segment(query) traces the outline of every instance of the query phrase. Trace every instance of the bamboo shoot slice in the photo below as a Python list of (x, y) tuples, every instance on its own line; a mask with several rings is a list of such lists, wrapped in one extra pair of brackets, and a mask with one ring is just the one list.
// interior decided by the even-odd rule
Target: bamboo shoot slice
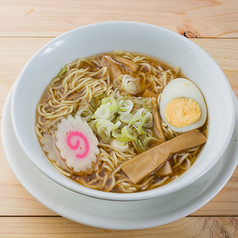
[(139, 65), (138, 65), (132, 61), (123, 57), (119, 56), (113, 56), (114, 59), (124, 65), (128, 67), (133, 71), (136, 71), (138, 69)]
[(113, 59), (109, 56), (104, 55), (103, 57), (102, 55), (102, 64), (107, 67), (110, 77), (111, 81), (113, 82), (115, 78), (116, 78), (123, 73), (121, 71), (115, 62), (113, 62)]
[(154, 96), (151, 100), (153, 109), (154, 109), (154, 130), (156, 133), (160, 141), (161, 142), (165, 142), (166, 139), (164, 133), (163, 129), (162, 129), (160, 117), (158, 110), (158, 106), (156, 102), (157, 101), (155, 97)]
[(147, 89), (146, 89), (143, 94), (142, 97), (156, 97), (157, 99), (158, 95), (157, 94)]
[(166, 176), (171, 175), (173, 174), (172, 167), (169, 161), (167, 161), (156, 171), (156, 175), (159, 176)]
[(197, 130), (193, 130), (181, 135), (176, 137), (159, 145), (154, 147), (147, 151), (142, 153), (127, 161), (121, 164), (121, 168), (125, 174), (129, 177), (134, 184), (138, 183), (140, 181), (152, 172), (159, 168), (162, 164), (166, 162), (170, 156), (172, 154), (191, 148), (204, 144), (206, 141), (206, 137), (202, 133)]

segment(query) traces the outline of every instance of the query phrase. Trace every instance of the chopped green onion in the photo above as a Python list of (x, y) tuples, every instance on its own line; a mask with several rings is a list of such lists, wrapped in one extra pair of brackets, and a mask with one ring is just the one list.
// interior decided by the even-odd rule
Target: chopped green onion
[(131, 141), (131, 140), (122, 136), (123, 137), (117, 137), (117, 140), (124, 142), (128, 142)]
[(137, 133), (131, 128), (127, 126), (124, 126), (122, 129), (122, 134), (123, 138), (131, 140), (131, 141), (136, 139), (137, 137)]
[(91, 119), (91, 117), (93, 113), (90, 109), (84, 108), (85, 109), (81, 109), (77, 111), (76, 115), (78, 115), (83, 119), (87, 121), (90, 121)]
[(130, 75), (124, 75), (124, 77), (122, 79), (122, 83), (121, 87), (127, 91), (128, 92), (134, 94), (137, 92), (138, 92), (139, 88), (139, 82), (136, 82), (139, 80), (137, 79), (132, 78)]
[(109, 141), (111, 137), (111, 132), (113, 128), (114, 124), (112, 123), (108, 123), (106, 122), (102, 124), (98, 127), (97, 132), (97, 134), (100, 136), (103, 141)]
[(97, 120), (91, 120), (89, 123), (90, 126), (95, 133), (97, 133), (97, 127), (96, 129)]
[(111, 144), (112, 147), (116, 150), (120, 152), (120, 151), (122, 152), (126, 151), (129, 147), (128, 142), (124, 142), (117, 139), (114, 139)]
[(110, 108), (106, 105), (101, 105), (96, 111), (92, 117), (92, 118), (103, 119), (108, 119), (110, 116)]
[(140, 139), (137, 139), (138, 144), (140, 148), (142, 151), (146, 151), (146, 150)]
[(97, 130), (102, 124), (107, 123), (111, 125), (113, 125), (113, 123), (108, 120), (104, 119), (98, 119), (95, 127), (96, 127)]
[(144, 147), (149, 147), (149, 144), (154, 144), (159, 142), (159, 140), (157, 138), (153, 137), (146, 137), (148, 138), (144, 139), (142, 143), (143, 143)]
[(141, 109), (138, 109), (134, 115), (135, 117), (138, 116), (144, 116), (146, 114), (147, 110), (143, 108), (139, 108)]
[(109, 108), (111, 112), (113, 112), (117, 111), (118, 107), (118, 102), (115, 98), (111, 97), (106, 97), (102, 99), (102, 105), (107, 105)]
[(130, 83), (129, 81), (127, 85), (130, 91), (135, 92), (137, 91), (137, 87), (135, 83), (131, 82)]
[(113, 129), (112, 134), (112, 136), (116, 138), (121, 137), (122, 137), (122, 134), (121, 129), (120, 129), (116, 128), (118, 129)]
[(111, 111), (109, 118), (108, 119), (109, 121), (113, 121), (115, 117), (115, 116)]
[[(130, 126), (132, 124), (141, 118), (142, 118), (143, 112), (146, 110), (142, 108), (138, 110), (136, 111), (138, 112), (136, 112), (131, 120), (128, 125)], [(137, 126), (142, 126), (142, 125), (144, 122), (142, 120), (140, 124), (137, 124)]]
[(144, 117), (140, 116), (136, 116), (135, 118), (134, 116), (130, 122), (130, 125), (136, 125), (134, 126), (139, 127), (143, 126), (143, 125), (145, 121)]
[(152, 113), (148, 112), (147, 112), (144, 117), (145, 121), (143, 125), (144, 127), (149, 128), (153, 126), (153, 118)]
[(129, 114), (121, 114), (120, 116), (120, 120), (125, 123), (129, 123), (131, 120), (133, 116), (131, 113), (127, 113)]
[(146, 135), (147, 133), (147, 131), (140, 126), (137, 128), (140, 134), (142, 135)]
[(107, 94), (101, 94), (99, 95), (98, 95), (92, 98), (91, 102), (93, 107), (96, 109), (101, 105), (101, 102), (103, 98), (107, 97)]
[[(126, 96), (120, 97), (119, 101), (113, 97), (102, 94), (92, 99), (92, 105), (97, 106), (95, 113), (92, 115), (93, 112), (88, 108), (82, 109), (77, 112), (80, 116), (84, 118), (95, 119), (90, 121), (89, 123), (94, 132), (105, 142), (110, 142), (112, 146), (116, 150), (123, 150), (128, 147), (128, 142), (133, 141), (137, 144), (138, 149), (144, 151), (150, 147), (150, 144), (154, 144), (159, 142), (158, 138), (153, 137), (153, 132), (149, 129), (145, 129), (153, 126), (153, 116), (150, 110), (144, 109), (147, 105), (148, 99), (138, 98), (130, 96)], [(128, 83), (129, 88), (132, 84)]]
[(144, 129), (147, 133), (148, 138), (149, 137), (153, 137), (153, 131), (150, 129)]
[(118, 113), (121, 114), (125, 113), (126, 114), (130, 112), (131, 112), (131, 111), (133, 107), (133, 102), (129, 99), (125, 100), (119, 100), (119, 104)]
[(115, 130), (119, 128), (121, 124), (121, 121), (117, 121), (114, 125), (113, 130)]
[(123, 137), (121, 129), (116, 129), (112, 131), (112, 136), (118, 140), (122, 141), (123, 142), (129, 142), (130, 140), (130, 139)]
[(108, 120), (104, 119), (95, 119), (97, 120), (92, 120), (90, 121), (90, 125), (94, 132), (97, 133), (97, 130), (99, 126), (105, 123), (112, 123)]
[(60, 77), (64, 75), (65, 72), (67, 72), (67, 68), (63, 68), (60, 72), (59, 75)]

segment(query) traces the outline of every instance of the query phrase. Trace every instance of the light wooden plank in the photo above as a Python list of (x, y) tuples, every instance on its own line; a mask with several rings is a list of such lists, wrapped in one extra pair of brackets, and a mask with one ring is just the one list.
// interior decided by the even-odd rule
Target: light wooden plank
[[(54, 216), (56, 214), (41, 204), (28, 193), (22, 186), (18, 181), (15, 176), (11, 170), (6, 158), (3, 150), (1, 138), (0, 139), (0, 166), (1, 170), (0, 181), (0, 216), (22, 215), (34, 215), (36, 214), (40, 216), (47, 215)], [(0, 125), (1, 123), (1, 117), (0, 119)], [(1, 135), (1, 128), (0, 133)], [(1, 234), (1, 228), (0, 231)]]
[(3, 37), (5, 38), (0, 38), (0, 116), (1, 118), (4, 102), (10, 89), (20, 73), (24, 66), (27, 62), (41, 47), (53, 38), (7, 38)]
[(193, 43), (194, 42), (204, 49), (218, 64), (222, 69), (226, 75), (231, 85), (233, 90), (238, 98), (238, 66), (237, 68), (238, 62), (238, 43), (237, 39), (225, 39), (227, 40), (221, 39), (192, 39)]
[(161, 26), (172, 30), (182, 34), (185, 32), (188, 37), (238, 37), (238, 30), (237, 26), (238, 22), (238, 5), (236, 0), (223, 0), (219, 1), (215, 0), (203, 1), (196, 0), (184, 1), (176, 0), (164, 1), (152, 0), (148, 1), (136, 0), (127, 1), (127, 0), (114, 1), (108, 0), (92, 0), (88, 1), (80, 0), (70, 0), (66, 1), (62, 0), (57, 1), (53, 0), (41, 0), (43, 1), (29, 0), (22, 1), (14, 0), (8, 0), (10, 1), (0, 0), (0, 35), (15, 36), (56, 36), (62, 33), (80, 26), (98, 22), (126, 20), (127, 21), (138, 21)]
[(119, 237), (123, 238), (132, 237), (143, 238), (141, 237), (160, 238), (165, 238), (184, 237), (182, 238), (195, 237), (203, 238), (212, 237), (238, 237), (237, 222), (237, 218), (221, 217), (216, 217), (206, 218), (202, 217), (198, 218), (184, 218), (174, 222), (158, 227), (140, 230), (125, 231), (121, 230), (110, 230), (91, 227), (76, 223), (63, 218), (28, 218), (18, 217), (16, 218), (0, 218), (0, 238), (35, 238), (41, 237), (62, 238), (69, 237), (74, 238), (85, 237), (90, 238), (101, 237), (105, 238), (110, 236), (114, 238)]
[(202, 216), (215, 216), (224, 215), (237, 216), (238, 214), (238, 168), (236, 168), (236, 169), (232, 176), (228, 182), (225, 186), (211, 201), (201, 208), (192, 214), (191, 215), (191, 216), (195, 215)]
[[(0, 50), (0, 117), (1, 117), (3, 105), (8, 92), (27, 60), (42, 46), (52, 39), (50, 38), (34, 38), (24, 37), (20, 38), (10, 37), (0, 37)], [(29, 195), (16, 179), (11, 170), (6, 160), (0, 140), (0, 165), (1, 169), (0, 184), (0, 214), (5, 216), (24, 215), (33, 215), (47, 216), (55, 214), (46, 208)], [(235, 93), (238, 97), (238, 39), (194, 39), (193, 41), (199, 45), (209, 53), (217, 62), (221, 67), (227, 76)], [(236, 169), (235, 173), (225, 187), (213, 200), (193, 214), (201, 216), (210, 215), (214, 216), (219, 215), (229, 215), (231, 216), (238, 215), (238, 188), (237, 184), (238, 178), (238, 169)]]

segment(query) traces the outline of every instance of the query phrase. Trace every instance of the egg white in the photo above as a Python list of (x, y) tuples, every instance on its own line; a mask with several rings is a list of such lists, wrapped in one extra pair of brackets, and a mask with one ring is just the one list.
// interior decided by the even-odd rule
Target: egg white
[[(169, 83), (165, 88), (162, 93), (160, 101), (160, 102), (157, 103), (160, 105), (160, 114), (162, 118), (162, 119), (173, 131), (178, 132), (184, 132), (201, 127), (205, 122), (207, 117), (207, 109), (206, 104), (204, 98), (202, 94), (195, 84), (188, 80), (183, 78), (177, 78)], [(183, 127), (176, 127), (172, 125), (166, 120), (164, 112), (165, 110), (166, 105), (172, 100), (179, 97), (181, 97), (190, 98), (196, 101), (199, 105), (201, 109), (201, 115), (199, 119), (195, 122), (187, 126)]]

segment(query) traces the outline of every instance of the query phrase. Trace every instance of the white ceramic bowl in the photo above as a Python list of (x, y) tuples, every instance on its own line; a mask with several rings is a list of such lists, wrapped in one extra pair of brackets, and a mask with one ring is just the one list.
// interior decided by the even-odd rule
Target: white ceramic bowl
[[(178, 34), (160, 27), (141, 23), (131, 22), (105, 22), (81, 27), (66, 33), (58, 37), (51, 41), (39, 50), (28, 62), (20, 74), (16, 82), (11, 105), (12, 122), (15, 133), (20, 145), (26, 154), (36, 167), (46, 175), (57, 183), (73, 191), (89, 196), (103, 199), (124, 201), (148, 199), (175, 192), (193, 183), (210, 170), (218, 160), (228, 146), (234, 129), (235, 119), (235, 109), (232, 97), (232, 91), (228, 81), (221, 69), (216, 63), (205, 51), (188, 39)], [(194, 82), (200, 89), (205, 97), (208, 109), (209, 120), (208, 127), (208, 140), (200, 155), (191, 168), (178, 179), (166, 185), (156, 189), (139, 193), (125, 194), (119, 194), (99, 191), (87, 188), (76, 183), (58, 172), (52, 165), (43, 153), (34, 130), (36, 111), (36, 106), (48, 84), (64, 65), (80, 57), (86, 57), (105, 52), (109, 52), (117, 49), (133, 52), (137, 52), (156, 57), (174, 66), (180, 66), (183, 74)]]

